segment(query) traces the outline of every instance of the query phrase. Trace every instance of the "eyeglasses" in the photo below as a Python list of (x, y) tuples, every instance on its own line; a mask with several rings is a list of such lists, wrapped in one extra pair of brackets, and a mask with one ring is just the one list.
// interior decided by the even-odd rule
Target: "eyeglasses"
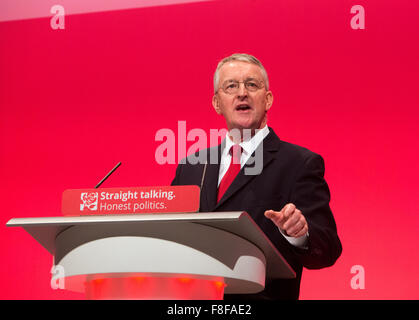
[(225, 93), (230, 94), (235, 94), (239, 91), (240, 85), (240, 83), (243, 83), (246, 89), (250, 92), (254, 92), (263, 88), (264, 86), (263, 82), (256, 79), (250, 78), (243, 81), (229, 80), (226, 81), (222, 84), (221, 88)]

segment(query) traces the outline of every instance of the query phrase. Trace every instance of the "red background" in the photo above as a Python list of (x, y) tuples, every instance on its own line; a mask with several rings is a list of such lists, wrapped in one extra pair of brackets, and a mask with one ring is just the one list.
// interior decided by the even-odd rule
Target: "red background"
[[(322, 155), (326, 163), (326, 177), (332, 193), (331, 204), (343, 245), (342, 256), (333, 267), (320, 270), (304, 270), (300, 299), (419, 299), (418, 242), (419, 218), (417, 214), (418, 187), (418, 147), (419, 3), (411, 1), (330, 1), (227, 0), (65, 16), (65, 30), (52, 30), (49, 17), (0, 23), (0, 253), (0, 299), (82, 299), (83, 295), (50, 289), (51, 256), (21, 228), (5, 228), (6, 221), (14, 217), (60, 216), (62, 192), (66, 189), (91, 188), (120, 160), (123, 164), (102, 187), (127, 187), (171, 184), (176, 165), (158, 165), (153, 154), (160, 142), (155, 141), (155, 133), (163, 127), (177, 131), (177, 121), (187, 121), (187, 129), (202, 128), (208, 133), (210, 128), (224, 128), (224, 120), (211, 108), (212, 78), (217, 62), (222, 58), (236, 52), (245, 52), (257, 56), (267, 68), (275, 100), (267, 122), (283, 140), (302, 145)], [(350, 7), (359, 3), (365, 7), (365, 30), (352, 30)], [(350, 269), (355, 264), (365, 268), (365, 290), (352, 290)]]

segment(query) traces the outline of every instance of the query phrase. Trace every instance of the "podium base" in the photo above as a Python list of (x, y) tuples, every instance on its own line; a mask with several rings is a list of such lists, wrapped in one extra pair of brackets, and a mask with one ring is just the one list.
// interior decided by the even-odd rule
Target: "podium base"
[(225, 283), (221, 281), (207, 280), (188, 277), (163, 277), (141, 276), (134, 276), (132, 277), (115, 277), (90, 279), (85, 282), (85, 289), (86, 299), (91, 300), (223, 300)]

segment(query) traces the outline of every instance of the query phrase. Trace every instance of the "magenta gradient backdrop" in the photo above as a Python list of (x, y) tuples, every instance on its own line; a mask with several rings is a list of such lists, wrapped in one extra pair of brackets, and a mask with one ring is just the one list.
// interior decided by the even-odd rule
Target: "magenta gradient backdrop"
[[(210, 128), (224, 128), (224, 120), (212, 110), (212, 77), (217, 62), (225, 56), (237, 52), (247, 52), (259, 58), (267, 69), (275, 101), (267, 119), (281, 139), (304, 146), (322, 155), (326, 163), (326, 177), (332, 193), (331, 204), (343, 245), (342, 256), (333, 267), (320, 270), (304, 270), (300, 299), (418, 299), (418, 235), (419, 227), (418, 204), (418, 147), (419, 3), (412, 1), (331, 1), (226, 0), (73, 15), (65, 16), (65, 30), (51, 30), (50, 17), (34, 19), (0, 22), (0, 252), (1, 258), (0, 299), (82, 299), (83, 295), (50, 289), (51, 256), (21, 228), (5, 228), (6, 221), (14, 217), (35, 217), (60, 216), (61, 196), (65, 189), (93, 187), (119, 160), (123, 165), (102, 187), (168, 185), (174, 176), (175, 165), (158, 165), (153, 154), (160, 143), (155, 141), (155, 133), (163, 127), (177, 131), (177, 121), (187, 121), (187, 129), (201, 128), (209, 133)], [(350, 8), (357, 3), (365, 7), (366, 30), (352, 30)], [(355, 290), (350, 287), (351, 269), (356, 264), (365, 268), (365, 290)]]

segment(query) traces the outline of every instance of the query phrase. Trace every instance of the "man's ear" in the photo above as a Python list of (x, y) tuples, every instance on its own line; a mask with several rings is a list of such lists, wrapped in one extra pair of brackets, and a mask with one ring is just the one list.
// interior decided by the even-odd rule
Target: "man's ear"
[(217, 114), (221, 115), (222, 114), (221, 112), (219, 100), (216, 94), (215, 94), (212, 99), (212, 104), (214, 108), (217, 113)]
[(271, 107), (273, 103), (273, 95), (271, 91), (267, 91), (266, 96), (266, 104), (265, 111), (268, 111)]

